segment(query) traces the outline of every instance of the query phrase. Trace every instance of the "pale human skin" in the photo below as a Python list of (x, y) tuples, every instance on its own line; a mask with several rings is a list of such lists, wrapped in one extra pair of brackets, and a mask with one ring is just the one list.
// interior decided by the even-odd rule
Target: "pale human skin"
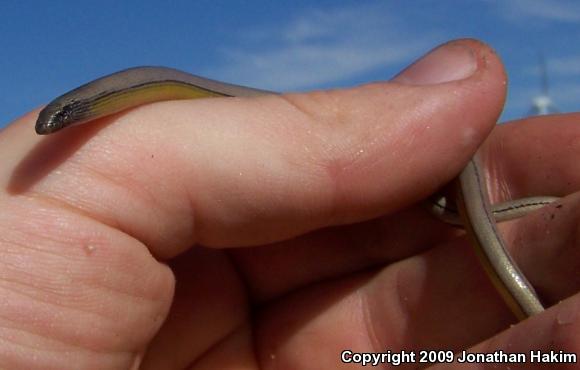
[[(0, 131), (0, 184), (0, 369), (123, 369), (140, 367), (144, 369), (292, 369), (353, 368), (352, 364), (340, 364), (340, 352), (346, 348), (361, 352), (434, 349), (521, 352), (538, 349), (580, 353), (580, 250), (577, 243), (580, 136), (580, 114), (534, 118), (494, 127), (505, 100), (506, 76), (499, 58), (486, 46), (472, 39), (448, 43), (389, 82), (376, 83), (349, 89), (248, 99), (229, 98), (155, 103), (42, 138), (33, 133), (37, 109)], [(482, 148), (494, 200), (534, 195), (569, 195), (557, 204), (501, 227), (516, 260), (550, 309), (519, 324), (491, 285), (462, 232), (437, 221), (420, 206), (420, 201), (453, 179), (489, 134)], [(454, 363), (439, 367), (467, 367)]]

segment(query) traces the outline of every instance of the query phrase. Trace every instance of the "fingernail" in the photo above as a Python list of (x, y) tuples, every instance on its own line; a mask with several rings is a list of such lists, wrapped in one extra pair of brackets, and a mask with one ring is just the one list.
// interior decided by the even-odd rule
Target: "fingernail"
[(395, 77), (391, 81), (412, 85), (428, 85), (454, 81), (463, 79), (472, 75), (477, 68), (477, 62), (474, 50), (463, 44), (456, 44), (452, 43), (443, 45), (431, 51), (408, 67)]

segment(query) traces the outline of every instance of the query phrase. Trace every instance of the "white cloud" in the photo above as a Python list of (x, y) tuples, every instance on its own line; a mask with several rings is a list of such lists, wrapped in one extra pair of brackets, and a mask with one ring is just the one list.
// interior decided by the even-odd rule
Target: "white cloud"
[(576, 0), (517, 0), (501, 1), (497, 2), (500, 4), (499, 11), (505, 17), (511, 20), (526, 22), (532, 19), (548, 21), (565, 22), (575, 22), (580, 21), (580, 1)]
[(560, 104), (564, 106), (571, 105), (577, 110), (580, 108), (580, 82), (578, 83), (565, 83), (559, 84), (552, 89), (553, 99), (557, 105)]
[[(560, 76), (565, 77), (569, 77), (580, 76), (580, 56), (568, 56), (564, 57), (552, 57), (546, 60), (547, 73), (549, 77), (551, 76), (556, 77)], [(540, 76), (541, 72), (541, 68), (538, 64), (533, 66), (529, 66), (521, 70), (527, 75), (534, 76)]]
[(286, 24), (263, 26), (240, 35), (238, 45), (222, 50), (225, 62), (206, 72), (221, 79), (268, 89), (291, 90), (298, 90), (345, 80), (379, 68), (408, 61), (433, 46), (436, 36), (427, 32), (414, 35), (405, 27), (405, 23), (398, 20), (390, 14), (384, 3), (319, 10), (313, 10), (289, 20)]
[(548, 66), (550, 73), (562, 75), (576, 75), (580, 76), (580, 56), (572, 56), (574, 57), (558, 58), (550, 59), (548, 62)]

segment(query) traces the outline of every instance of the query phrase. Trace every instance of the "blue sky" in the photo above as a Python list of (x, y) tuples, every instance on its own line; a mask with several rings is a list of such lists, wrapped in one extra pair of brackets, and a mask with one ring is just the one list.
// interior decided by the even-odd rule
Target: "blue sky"
[(560, 111), (580, 111), (580, 1), (513, 0), (335, 1), (317, 0), (284, 2), (280, 1), (208, 0), (186, 1), (46, 1), (0, 1), (0, 127), (28, 111), (89, 80), (120, 69), (140, 65), (166, 65), (211, 78), (272, 90), (291, 91), (355, 85), (370, 81), (388, 79), (416, 58), (437, 44), (459, 37), (474, 37), (486, 41), (496, 49), (506, 64), (510, 80), (508, 101), (502, 120), (526, 116), (530, 110), (532, 98), (540, 93), (539, 53), (543, 53), (547, 62), (551, 97)]

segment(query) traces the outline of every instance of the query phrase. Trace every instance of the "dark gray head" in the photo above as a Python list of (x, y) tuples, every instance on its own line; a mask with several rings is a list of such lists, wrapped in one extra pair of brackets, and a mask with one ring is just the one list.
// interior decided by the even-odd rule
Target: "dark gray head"
[(64, 105), (56, 103), (51, 103), (40, 112), (35, 127), (36, 133), (40, 135), (46, 135), (57, 131), (69, 125), (73, 122), (72, 111), (72, 104), (66, 104)]

